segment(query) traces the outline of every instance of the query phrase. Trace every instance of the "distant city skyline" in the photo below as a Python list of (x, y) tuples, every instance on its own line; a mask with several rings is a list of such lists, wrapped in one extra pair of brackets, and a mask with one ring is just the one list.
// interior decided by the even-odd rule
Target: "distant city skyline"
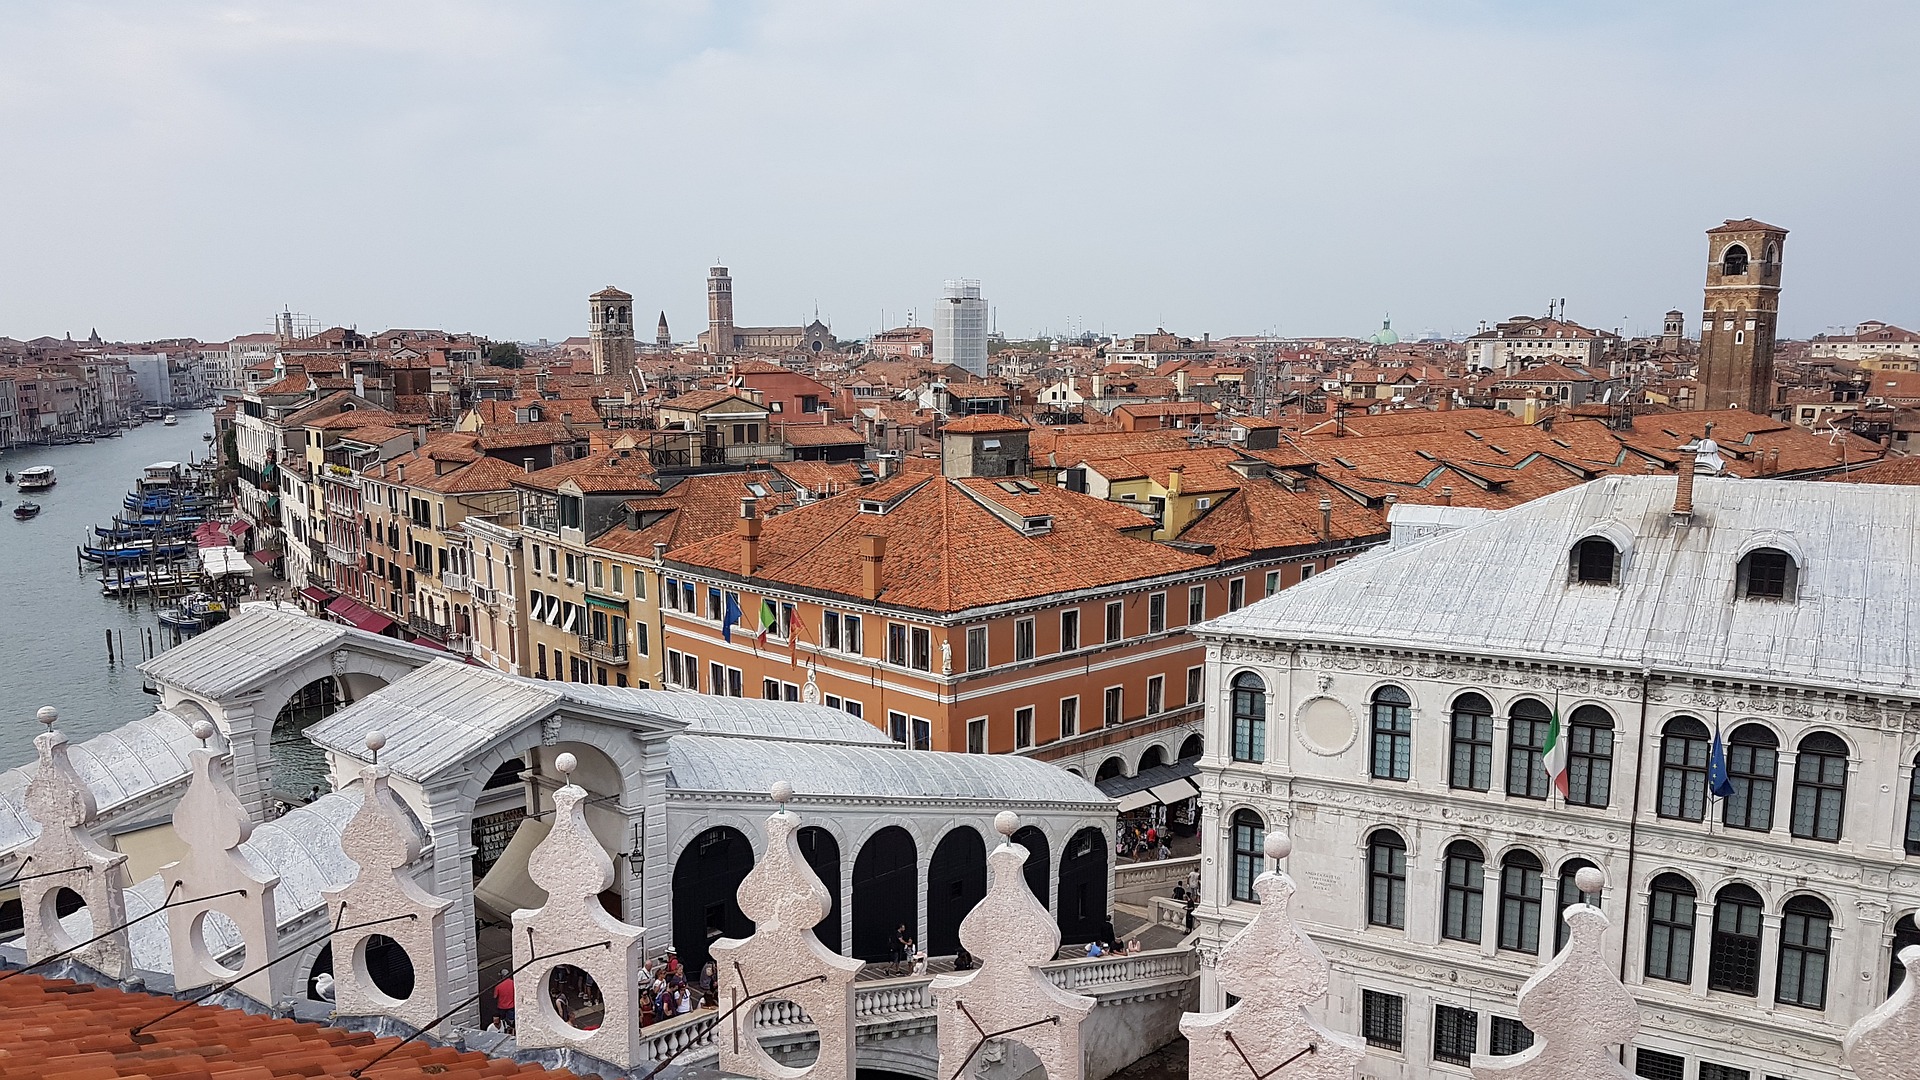
[(733, 269), (741, 324), (804, 323), (818, 310), (843, 340), (930, 315), (945, 279), (979, 278), (1007, 337), (1072, 330), (1365, 336), (1389, 313), (1402, 336), (1460, 333), (1567, 298), (1567, 317), (1598, 328), (1655, 334), (1670, 307), (1696, 332), (1707, 228), (1753, 216), (1789, 229), (1780, 332), (1798, 338), (1872, 319), (1920, 325), (1920, 297), (1901, 271), (1920, 238), (1903, 179), (1920, 161), (1920, 102), (1903, 75), (1920, 8), (1880, 5), (1522, 3), (1160, 6), (1142, 4), (976, 5), (962, 21), (934, 9), (863, 4), (379, 4), (183, 3), (124, 8), (28, 1), (0, 8), (0, 122), (16, 164), (0, 182), (0, 335), (122, 339), (262, 333), (283, 306), (362, 329), (427, 325), (520, 341), (587, 334), (587, 295), (611, 282), (686, 342), (705, 326), (704, 272), (716, 261)]

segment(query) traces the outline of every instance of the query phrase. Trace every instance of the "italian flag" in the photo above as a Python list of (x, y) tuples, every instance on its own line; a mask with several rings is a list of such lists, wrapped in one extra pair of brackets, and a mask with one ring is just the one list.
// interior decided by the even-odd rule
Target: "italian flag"
[(770, 601), (763, 599), (759, 612), (759, 623), (755, 638), (756, 646), (764, 645), (767, 637), (777, 624), (777, 616), (774, 606)]
[(1562, 721), (1556, 700), (1543, 749), (1543, 766), (1551, 784), (1560, 794), (1564, 801), (1569, 791), (1568, 764), (1568, 753)]

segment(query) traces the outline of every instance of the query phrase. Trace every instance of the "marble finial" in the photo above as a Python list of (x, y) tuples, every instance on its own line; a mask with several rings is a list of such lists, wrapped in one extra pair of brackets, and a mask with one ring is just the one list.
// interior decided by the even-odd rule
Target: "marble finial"
[(1605, 874), (1596, 867), (1589, 866), (1578, 869), (1575, 875), (1576, 888), (1584, 895), (1596, 896), (1601, 893), (1605, 885)]
[(784, 780), (775, 782), (770, 789), (770, 796), (772, 801), (784, 808), (794, 797), (795, 793), (792, 784)]
[[(1028, 887), (1022, 870), (1029, 855), (1025, 847), (1005, 838), (988, 856), (989, 880), (986, 895), (961, 922), (960, 941), (978, 965), (972, 972), (937, 976), (930, 987), (936, 1003), (940, 1075), (948, 1076), (975, 1052), (981, 1031), (1017, 1031), (1002, 1038), (1022, 1045), (1039, 1059), (1049, 1080), (1081, 1080), (1084, 1075), (1081, 1028), (1097, 1002), (1093, 998), (1069, 992), (1054, 984), (1037, 966), (1053, 959), (1062, 942), (1058, 925)], [(1003, 812), (993, 822), (997, 831), (1018, 827), (1018, 816)]]
[(1007, 810), (995, 815), (995, 831), (1009, 840), (1020, 827), (1020, 817), (1015, 811)]
[[(51, 728), (58, 715), (51, 706), (40, 709), (38, 719), (50, 729), (35, 738), (39, 766), (27, 786), (24, 799), (27, 813), (39, 827), (36, 835), (20, 850), (25, 864), (37, 873), (73, 867), (71, 872), (29, 877), (18, 883), (28, 958), (38, 960), (79, 945), (81, 940), (126, 922), (122, 881), (127, 855), (109, 850), (95, 840), (90, 829), (98, 810), (90, 790), (69, 761), (65, 736)], [(133, 972), (127, 934), (124, 929), (81, 948), (75, 958), (112, 978), (126, 978)], [(91, 925), (72, 934), (57, 912), (56, 896), (61, 889), (71, 889), (84, 900)]]
[(36, 719), (50, 731), (58, 721), (58, 712), (54, 706), (48, 705), (37, 710)]
[[(1570, 906), (1562, 915), (1570, 933), (1565, 947), (1522, 985), (1518, 993), (1520, 1019), (1535, 1035), (1533, 1046), (1517, 1054), (1497, 1057), (1475, 1054), (1470, 1067), (1475, 1080), (1564, 1080), (1567, 1076), (1590, 1080), (1630, 1080), (1631, 1076), (1616, 1058), (1617, 1048), (1631, 1042), (1640, 1026), (1640, 1008), (1606, 956), (1603, 939), (1610, 920), (1597, 908), (1584, 903)], [(1598, 892), (1605, 878), (1596, 868), (1583, 868), (1576, 876), (1576, 886), (1588, 893)]]
[(1328, 990), (1330, 967), (1323, 955), (1295, 922), (1289, 907), (1296, 890), (1291, 877), (1277, 868), (1277, 862), (1292, 852), (1291, 838), (1277, 831), (1268, 833), (1263, 849), (1273, 867), (1260, 875), (1252, 885), (1262, 904), (1253, 921), (1222, 949), (1216, 968), (1220, 986), (1241, 1000), (1219, 1013), (1186, 1013), (1179, 1024), (1190, 1045), (1189, 1069), (1194, 1076), (1229, 1077), (1246, 1075), (1249, 1063), (1261, 1076), (1293, 1057), (1285, 1072), (1290, 1080), (1351, 1080), (1366, 1051), (1359, 1039), (1327, 1030), (1308, 1013), (1308, 1006), (1321, 1000)]
[(577, 756), (569, 752), (562, 752), (556, 756), (554, 763), (556, 770), (564, 777), (570, 779), (572, 773), (578, 768)]
[(217, 731), (216, 727), (209, 720), (199, 720), (194, 723), (190, 730), (193, 737), (200, 741), (204, 748)]
[(1897, 955), (1908, 975), (1894, 994), (1850, 1029), (1843, 1042), (1843, 1060), (1863, 1080), (1920, 1080), (1920, 946), (1908, 946)]
[(365, 738), (364, 744), (371, 754), (377, 764), (377, 756), (380, 750), (384, 749), (387, 739), (383, 731), (376, 729), (368, 732)]
[(818, 1031), (818, 1051), (812, 1064), (803, 1069), (786, 1066), (771, 1058), (755, 1039), (719, 1040), (721, 1073), (764, 1080), (852, 1080), (854, 1073), (854, 980), (864, 964), (833, 952), (820, 943), (812, 929), (832, 911), (832, 896), (804, 858), (797, 841), (802, 818), (785, 804), (792, 794), (791, 785), (784, 781), (772, 785), (774, 799), (782, 807), (766, 819), (764, 852), (736, 892), (742, 913), (754, 923), (754, 933), (743, 939), (722, 938), (712, 944), (721, 1007), (773, 986), (790, 986), (777, 996), (798, 1006)]

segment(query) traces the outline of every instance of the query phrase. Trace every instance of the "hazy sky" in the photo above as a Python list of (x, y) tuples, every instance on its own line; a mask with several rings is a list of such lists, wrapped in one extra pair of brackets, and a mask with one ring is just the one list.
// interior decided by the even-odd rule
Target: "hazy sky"
[(1672, 306), (1698, 317), (1707, 227), (1747, 215), (1787, 227), (1782, 330), (1797, 337), (1871, 317), (1920, 325), (1914, 198), (1920, 154), (1920, 3), (1484, 0), (1279, 2), (495, 3), (480, 0), (176, 3), (7, 2), (0, 6), (0, 335), (202, 336), (261, 331), (284, 304), (333, 325), (441, 327), (523, 339), (585, 333), (587, 294), (610, 282), (633, 292), (647, 324), (664, 307), (679, 339), (703, 329), (705, 268), (717, 257), (733, 268), (738, 323), (805, 322), (816, 305), (845, 338), (929, 309), (944, 277), (979, 277), (1007, 334), (1055, 330), (1366, 333), (1389, 311), (1401, 333), (1462, 331), (1566, 297), (1572, 319), (1645, 332)]

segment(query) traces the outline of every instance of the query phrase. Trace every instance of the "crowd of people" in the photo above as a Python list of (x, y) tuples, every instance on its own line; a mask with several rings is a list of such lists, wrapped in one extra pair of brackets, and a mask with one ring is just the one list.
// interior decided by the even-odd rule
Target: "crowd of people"
[(1171, 838), (1165, 827), (1148, 822), (1124, 825), (1116, 832), (1116, 856), (1137, 861), (1144, 859), (1169, 859), (1172, 854), (1169, 844)]

